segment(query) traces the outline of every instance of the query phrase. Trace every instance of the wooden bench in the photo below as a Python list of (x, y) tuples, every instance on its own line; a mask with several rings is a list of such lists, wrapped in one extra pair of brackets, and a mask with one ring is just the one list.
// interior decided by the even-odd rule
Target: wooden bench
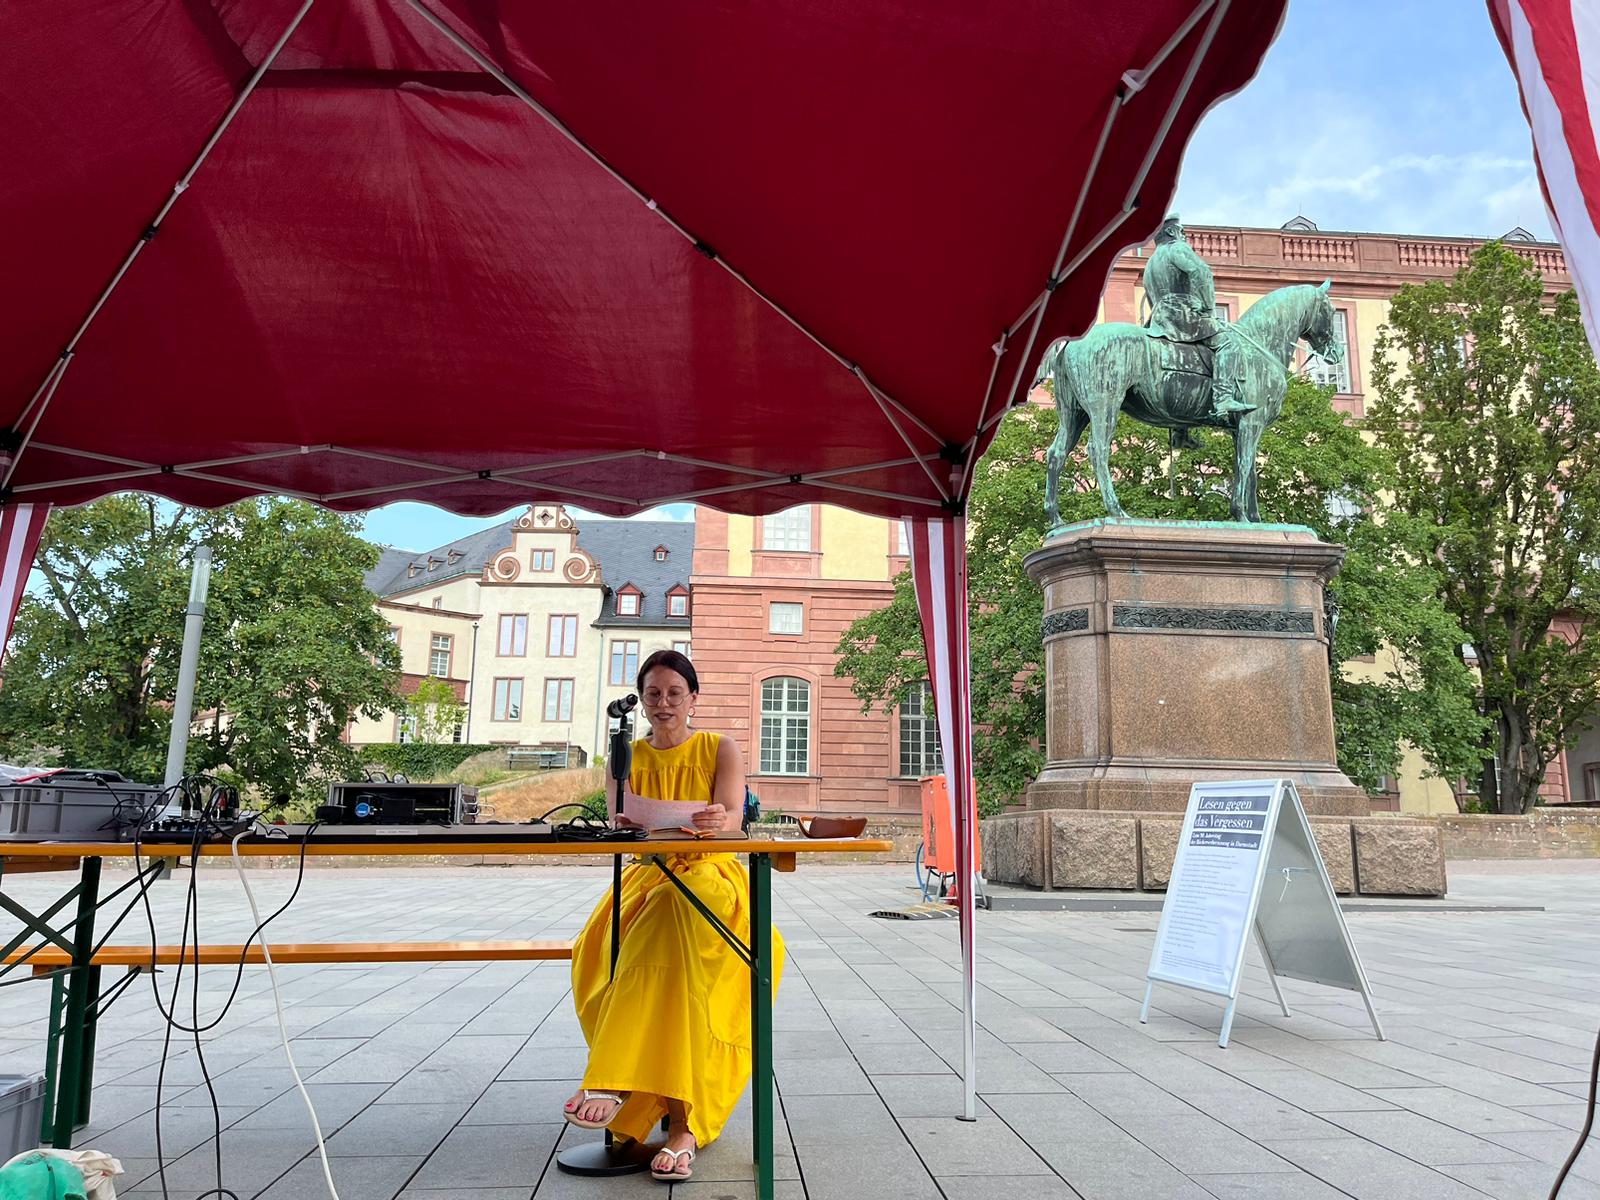
[[(80, 1077), (72, 1129), (82, 1128), (89, 1120), (92, 1094), (94, 1046), (99, 1015), (139, 973), (161, 966), (227, 966), (239, 964), (265, 966), (266, 957), (259, 942), (248, 945), (209, 944), (198, 947), (160, 946), (136, 945), (102, 946), (88, 964), (90, 1007), (83, 1034)], [(561, 940), (514, 941), (287, 943), (271, 945), (273, 965), (352, 963), (550, 961), (566, 961), (572, 958), (573, 942)], [(65, 1009), (65, 982), (72, 966), (72, 956), (58, 946), (17, 948), (2, 960), (7, 964), (26, 963), (35, 977), (51, 976), (52, 990), (46, 1054), (46, 1081), (40, 1144), (62, 1146), (62, 1128), (55, 1123), (54, 1104)], [(105, 996), (100, 989), (100, 971), (107, 967), (125, 967), (128, 976)]]
[[(378, 942), (336, 943), (284, 943), (271, 945), (272, 962), (277, 965), (347, 963), (540, 961), (560, 961), (572, 958), (572, 941), (532, 941)], [(185, 948), (169, 945), (155, 947), (154, 965), (176, 967), (182, 957), (183, 964), (218, 965), (239, 964), (242, 952), (245, 965), (265, 965), (266, 957), (259, 942), (245, 946), (216, 944)], [(36, 977), (71, 967), (71, 957), (59, 947), (47, 946), (37, 950), (19, 949), (4, 958), (7, 964), (25, 961)], [(95, 953), (90, 966), (140, 969), (152, 966), (152, 954), (149, 946), (105, 946)]]

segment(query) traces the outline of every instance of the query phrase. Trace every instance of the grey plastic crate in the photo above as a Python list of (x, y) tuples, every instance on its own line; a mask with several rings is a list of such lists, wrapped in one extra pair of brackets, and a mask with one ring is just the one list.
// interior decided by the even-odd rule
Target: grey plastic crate
[(154, 801), (158, 790), (151, 786), (128, 782), (100, 784), (84, 780), (71, 780), (56, 785), (45, 779), (38, 783), (0, 787), (0, 838), (23, 841), (65, 840), (104, 841), (130, 840), (139, 817)]
[(17, 1155), (38, 1147), (40, 1138), (45, 1081), (42, 1075), (26, 1076), (0, 1075), (0, 1162), (5, 1162)]

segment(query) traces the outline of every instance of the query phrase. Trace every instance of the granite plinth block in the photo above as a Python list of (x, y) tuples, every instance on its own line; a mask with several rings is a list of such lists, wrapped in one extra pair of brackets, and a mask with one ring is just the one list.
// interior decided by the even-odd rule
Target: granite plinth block
[(1048, 815), (1050, 834), (1050, 880), (1055, 888), (1135, 889), (1139, 887), (1138, 822), (1132, 815), (1112, 816), (1107, 814), (1056, 812)]
[(1355, 823), (1354, 834), (1356, 882), (1363, 895), (1442, 895), (1446, 889), (1445, 861), (1442, 834), (1437, 822), (1374, 819)]

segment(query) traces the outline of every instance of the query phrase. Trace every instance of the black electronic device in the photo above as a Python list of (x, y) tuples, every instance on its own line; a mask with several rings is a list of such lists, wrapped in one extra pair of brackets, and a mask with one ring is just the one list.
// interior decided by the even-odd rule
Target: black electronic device
[(608, 716), (619, 720), (626, 716), (637, 704), (639, 697), (631, 693), (609, 703), (606, 710)]
[(251, 830), (257, 823), (256, 813), (242, 813), (233, 818), (199, 818), (176, 816), (159, 819), (139, 833), (139, 842), (146, 844), (190, 844), (198, 836), (202, 842), (230, 841), (239, 834)]
[(477, 789), (457, 784), (425, 784), (362, 781), (330, 784), (327, 803), (318, 807), (317, 818), (325, 825), (425, 825), (437, 826), (471, 824), (477, 815)]

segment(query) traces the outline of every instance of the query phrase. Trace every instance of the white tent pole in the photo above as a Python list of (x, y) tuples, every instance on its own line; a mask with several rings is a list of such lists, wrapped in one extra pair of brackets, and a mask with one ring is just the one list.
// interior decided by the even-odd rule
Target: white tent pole
[(912, 455), (917, 458), (918, 464), (927, 476), (942, 499), (948, 500), (951, 496), (949, 490), (933, 471), (926, 461), (919, 456), (916, 447), (899, 423), (885, 402), (886, 398), (880, 392), (869, 380), (858, 365), (853, 372), (861, 381), (873, 398), (878, 407)]
[(148, 467), (87, 476), (65, 480), (55, 480), (29, 484), (17, 485), (9, 490), (15, 495), (24, 495), (32, 492), (56, 490), (66, 487), (84, 486), (106, 482), (116, 482), (150, 477), (160, 474), (160, 468)]
[[(1049, 298), (1062, 280), (1062, 265), (1077, 229), (1086, 202), (1118, 114), (1123, 104), (1123, 95), (1120, 89), (1109, 106), (1099, 139), (1049, 276), (1050, 282), (1043, 299), (1036, 306), (1031, 327), (1007, 395), (1008, 400), (1015, 395), (1031, 357), (1031, 353), (1047, 309)], [(981, 428), (987, 416), (992, 393), (986, 395), (980, 411), (978, 425)]]
[[(1164, 141), (1192, 87), (1194, 80), (1229, 9), (1231, 0), (1216, 0), (1211, 19), (1187, 65), (1183, 76), (1173, 95), (1159, 128), (1151, 140), (1148, 151), (1125, 196), (1123, 208), (1129, 210), (1136, 205), (1138, 195), (1145, 182)], [(1161, 61), (1181, 37), (1186, 36), (1206, 6), (1202, 6), (1156, 60)], [(1139, 73), (1141, 87), (1151, 67)]]
[[(186, 172), (179, 180), (149, 225), (143, 231), (63, 349), (52, 374), (40, 386), (19, 418), (19, 424), (38, 403), (29, 428), (29, 437), (40, 421), (81, 339), (144, 248), (152, 241), (176, 201), (189, 187), (195, 175), (312, 6), (315, 0), (304, 0), (302, 6), (240, 91)], [(8, 485), (19, 463), (29, 438), (25, 437), (13, 457), (0, 486)]]

